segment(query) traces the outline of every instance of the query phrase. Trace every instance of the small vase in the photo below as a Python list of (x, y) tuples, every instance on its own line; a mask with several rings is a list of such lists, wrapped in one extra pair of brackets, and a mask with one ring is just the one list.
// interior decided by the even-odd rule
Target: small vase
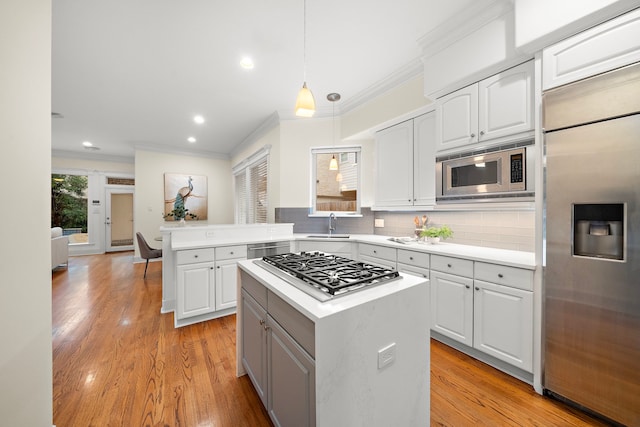
[(432, 244), (438, 244), (440, 241), (440, 237), (430, 237), (429, 239), (429, 243)]
[(186, 225), (185, 218), (181, 218), (180, 220), (179, 218), (179, 226), (184, 226)]

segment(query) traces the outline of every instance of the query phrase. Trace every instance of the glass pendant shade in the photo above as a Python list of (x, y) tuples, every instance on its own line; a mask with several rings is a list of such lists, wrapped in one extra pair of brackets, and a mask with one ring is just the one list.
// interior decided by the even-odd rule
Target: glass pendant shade
[(312, 92), (308, 89), (305, 81), (301, 89), (298, 94), (295, 107), (295, 115), (301, 117), (312, 117), (315, 112), (315, 101)]
[(338, 164), (336, 159), (335, 156), (332, 156), (332, 158), (330, 162), (329, 169), (333, 171), (338, 170)]

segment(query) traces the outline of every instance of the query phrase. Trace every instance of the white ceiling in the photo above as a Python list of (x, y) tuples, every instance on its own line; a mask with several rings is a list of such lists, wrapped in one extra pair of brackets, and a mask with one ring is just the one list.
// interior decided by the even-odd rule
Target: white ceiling
[[(133, 157), (135, 146), (163, 150), (191, 151), (227, 155), (276, 112), (283, 119), (292, 118), (296, 95), (303, 82), (303, 0), (113, 0), (54, 0), (53, 7), (52, 110), (64, 117), (52, 119), (52, 149), (87, 154), (81, 143), (88, 140), (100, 148), (99, 155)], [(338, 112), (385, 79), (409, 67), (415, 67), (422, 53), (416, 40), (471, 4), (474, 0), (307, 0), (306, 79), (315, 96), (319, 115), (331, 115), (331, 104), (325, 97), (330, 92), (339, 92), (343, 99), (335, 105)], [(244, 70), (238, 64), (244, 55), (251, 56), (256, 64), (253, 70)], [(203, 125), (196, 125), (192, 119), (198, 113), (207, 119)], [(187, 142), (189, 135), (198, 139), (193, 145)]]

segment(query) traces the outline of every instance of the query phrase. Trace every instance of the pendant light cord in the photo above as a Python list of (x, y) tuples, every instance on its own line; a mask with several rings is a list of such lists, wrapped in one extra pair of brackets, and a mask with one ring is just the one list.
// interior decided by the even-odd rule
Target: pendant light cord
[(303, 3), (303, 80), (306, 84), (306, 0), (304, 0)]

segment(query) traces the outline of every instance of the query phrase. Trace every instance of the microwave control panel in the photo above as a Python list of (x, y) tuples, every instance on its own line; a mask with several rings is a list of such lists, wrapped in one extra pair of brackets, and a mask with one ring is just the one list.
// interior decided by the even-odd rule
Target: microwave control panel
[(511, 178), (510, 183), (520, 183), (524, 182), (524, 159), (522, 153), (518, 153), (510, 156), (511, 171), (510, 172)]

